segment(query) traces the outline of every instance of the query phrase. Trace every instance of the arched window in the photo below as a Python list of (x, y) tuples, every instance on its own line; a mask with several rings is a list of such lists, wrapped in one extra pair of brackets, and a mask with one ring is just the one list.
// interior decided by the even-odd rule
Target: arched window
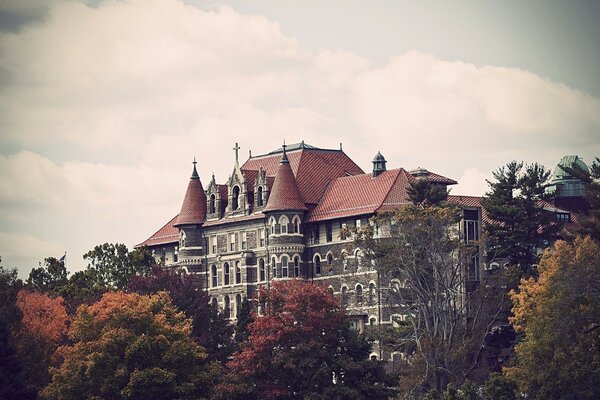
[(211, 306), (216, 309), (218, 306), (218, 302), (217, 298), (215, 298), (213, 297), (211, 301)]
[(361, 284), (357, 284), (356, 287), (355, 291), (356, 297), (356, 301), (359, 305), (360, 304), (363, 302), (363, 287)]
[(237, 293), (235, 302), (236, 312), (236, 318), (239, 317), (240, 313), (241, 303), (242, 302), (241, 295)]
[(356, 262), (357, 266), (357, 270), (361, 270), (362, 268), (363, 260), (363, 256), (361, 251), (360, 250), (356, 250), (355, 253)]
[(374, 305), (376, 302), (376, 290), (375, 285), (374, 283), (370, 283), (369, 286), (369, 303), (370, 305)]
[(282, 235), (283, 234), (287, 234), (288, 232), (288, 227), (289, 221), (287, 217), (285, 216), (281, 216), (279, 220), (280, 227)]
[(231, 316), (231, 312), (230, 308), (231, 304), (230, 305), (230, 300), (229, 296), (226, 295), (224, 298), (224, 314), (225, 318), (230, 318)]
[(218, 286), (218, 282), (217, 267), (216, 265), (212, 265), (211, 268), (211, 276), (212, 286), (213, 288)]
[(275, 218), (271, 217), (269, 220), (269, 222), (270, 230), (271, 234), (275, 234), (275, 230), (276, 222)]
[(315, 274), (318, 275), (322, 274), (321, 273), (321, 259), (319, 255), (316, 255), (314, 259), (315, 270)]
[(237, 210), (239, 207), (239, 201), (240, 189), (238, 185), (234, 186), (232, 193), (232, 210)]
[(332, 254), (333, 253), (328, 253), (327, 256), (327, 264), (330, 268), (333, 264), (334, 258)]
[(293, 221), (292, 219), (293, 229), (293, 233), (295, 234), (299, 234), (300, 232), (300, 219), (298, 216), (294, 216)]
[(343, 307), (348, 305), (348, 290), (346, 286), (343, 286), (341, 289), (341, 299)]
[(266, 280), (266, 276), (265, 265), (264, 259), (261, 258), (259, 261), (259, 281), (264, 281)]
[(273, 279), (277, 277), (277, 273), (276, 260), (274, 256), (271, 261), (272, 272), (272, 276), (271, 278)]
[(257, 189), (257, 205), (258, 207), (262, 207), (264, 203), (263, 196), (263, 187), (261, 186), (260, 185)]
[(238, 261), (236, 261), (235, 268), (235, 283), (237, 284), (241, 283), (241, 273), (240, 262)]
[(300, 267), (299, 262), (300, 264), (300, 260), (299, 256), (295, 256), (294, 259), (294, 277), (299, 277), (300, 275)]
[(376, 325), (377, 320), (376, 317), (370, 317), (369, 321), (369, 325), (372, 326)]
[(224, 266), (224, 285), (229, 285), (230, 283), (230, 267), (228, 263), (225, 263)]
[(181, 231), (180, 236), (180, 248), (185, 248), (186, 244), (186, 235), (184, 231)]
[(216, 198), (215, 194), (211, 194), (210, 197), (209, 209), (209, 213), (212, 214), (216, 213)]
[(282, 256), (281, 258), (281, 262), (282, 278), (287, 278), (288, 276), (288, 257), (286, 256)]
[(329, 286), (328, 289), (329, 293), (333, 296), (334, 294), (334, 290), (332, 286)]

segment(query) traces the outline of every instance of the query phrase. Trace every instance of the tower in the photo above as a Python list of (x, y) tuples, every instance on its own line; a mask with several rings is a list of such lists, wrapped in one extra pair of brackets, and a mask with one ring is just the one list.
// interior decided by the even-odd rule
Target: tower
[(203, 263), (202, 258), (204, 255), (204, 241), (202, 227), (206, 219), (207, 209), (207, 203), (206, 194), (204, 190), (199, 176), (196, 169), (196, 162), (194, 158), (193, 165), (193, 171), (186, 192), (180, 212), (174, 225), (179, 230), (179, 264), (195, 271), (199, 272)]
[(270, 277), (275, 278), (291, 278), (303, 276), (303, 263), (302, 259), (304, 251), (303, 229), (302, 224), (307, 210), (286, 154), (286, 147), (284, 143), (283, 153), (271, 191), (265, 208), (263, 212), (267, 217), (267, 221), (269, 232), (268, 250), (270, 258)]

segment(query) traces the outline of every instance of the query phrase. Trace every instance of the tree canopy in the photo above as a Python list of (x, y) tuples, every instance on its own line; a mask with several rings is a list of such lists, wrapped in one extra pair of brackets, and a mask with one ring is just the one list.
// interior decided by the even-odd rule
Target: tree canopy
[(514, 317), (510, 320), (517, 331), (525, 336), (516, 346), (516, 359), (514, 365), (506, 369), (506, 374), (517, 382), (521, 390), (534, 399), (597, 399), (600, 394), (600, 245), (588, 237), (583, 238), (579, 237), (572, 244), (564, 241), (557, 241), (553, 248), (545, 252), (539, 266), (539, 278), (522, 279), (519, 290), (512, 293)]
[(242, 344), (242, 348), (228, 365), (230, 372), (218, 389), (222, 398), (251, 399), (385, 399), (390, 393), (387, 387), (387, 379), (379, 361), (368, 359), (370, 344), (350, 329), (345, 312), (338, 301), (323, 286), (300, 280), (292, 280), (285, 282), (273, 282), (269, 291), (261, 293), (262, 308), (264, 315), (256, 317), (249, 327), (250, 333), (248, 340)]
[(100, 301), (90, 306), (81, 305), (69, 330), (70, 344), (60, 347), (56, 353), (63, 361), (59, 367), (51, 369), (52, 381), (41, 393), (43, 398), (67, 400), (72, 399), (194, 399), (207, 398), (215, 378), (216, 370), (214, 366), (206, 362), (206, 351), (191, 339), (191, 321), (173, 305), (166, 291), (150, 296), (112, 292), (104, 295)]

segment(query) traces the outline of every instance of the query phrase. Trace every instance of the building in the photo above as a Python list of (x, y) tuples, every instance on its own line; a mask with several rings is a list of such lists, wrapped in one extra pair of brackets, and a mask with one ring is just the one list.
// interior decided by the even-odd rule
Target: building
[[(271, 280), (288, 279), (299, 277), (323, 283), (346, 305), (355, 328), (361, 332), (380, 325), (393, 324), (404, 316), (395, 315), (391, 308), (382, 306), (381, 297), (393, 282), (383, 282), (359, 248), (354, 248), (353, 239), (347, 228), (364, 226), (375, 213), (397, 208), (409, 203), (406, 190), (412, 182), (422, 178), (445, 187), (456, 184), (454, 180), (421, 168), (409, 171), (403, 168), (387, 169), (385, 157), (379, 152), (373, 159), (373, 171), (366, 173), (340, 149), (322, 149), (302, 143), (282, 147), (263, 155), (251, 157), (240, 166), (237, 147), (233, 172), (225, 183), (217, 183), (213, 175), (205, 190), (198, 174), (195, 161), (180, 213), (144, 242), (165, 265), (181, 268), (197, 275), (210, 295), (211, 302), (224, 310), (233, 320), (244, 298), (255, 299), (260, 287), (268, 287)], [(482, 213), (478, 198), (467, 196), (449, 196), (449, 200), (460, 204), (464, 207), (464, 219), (461, 223), (461, 231), (466, 242), (479, 243)], [(471, 288), (479, 281), (481, 263), (477, 256), (465, 272)]]

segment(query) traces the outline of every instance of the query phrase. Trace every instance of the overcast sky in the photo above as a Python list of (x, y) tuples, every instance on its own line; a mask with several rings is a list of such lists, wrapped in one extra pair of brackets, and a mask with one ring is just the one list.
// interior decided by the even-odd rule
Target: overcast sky
[(86, 267), (81, 254), (103, 242), (123, 242), (130, 247), (146, 239), (179, 211), (195, 155), (205, 187), (212, 173), (223, 183), (233, 169), (235, 141), (240, 144), (244, 161), (250, 149), (257, 155), (300, 140), (319, 147), (338, 148), (341, 141), (345, 152), (367, 171), (378, 149), (387, 157), (389, 169), (423, 167), (460, 181), (451, 193), (483, 195), (490, 172), (511, 160), (537, 161), (552, 169), (564, 154), (579, 154), (587, 163), (600, 154), (600, 2), (502, 1), (405, 2), (311, 1), (206, 1), (150, 0), (128, 1), (0, 1), (0, 250), (3, 266), (17, 267), (24, 278), (45, 257), (66, 255), (71, 272)]

